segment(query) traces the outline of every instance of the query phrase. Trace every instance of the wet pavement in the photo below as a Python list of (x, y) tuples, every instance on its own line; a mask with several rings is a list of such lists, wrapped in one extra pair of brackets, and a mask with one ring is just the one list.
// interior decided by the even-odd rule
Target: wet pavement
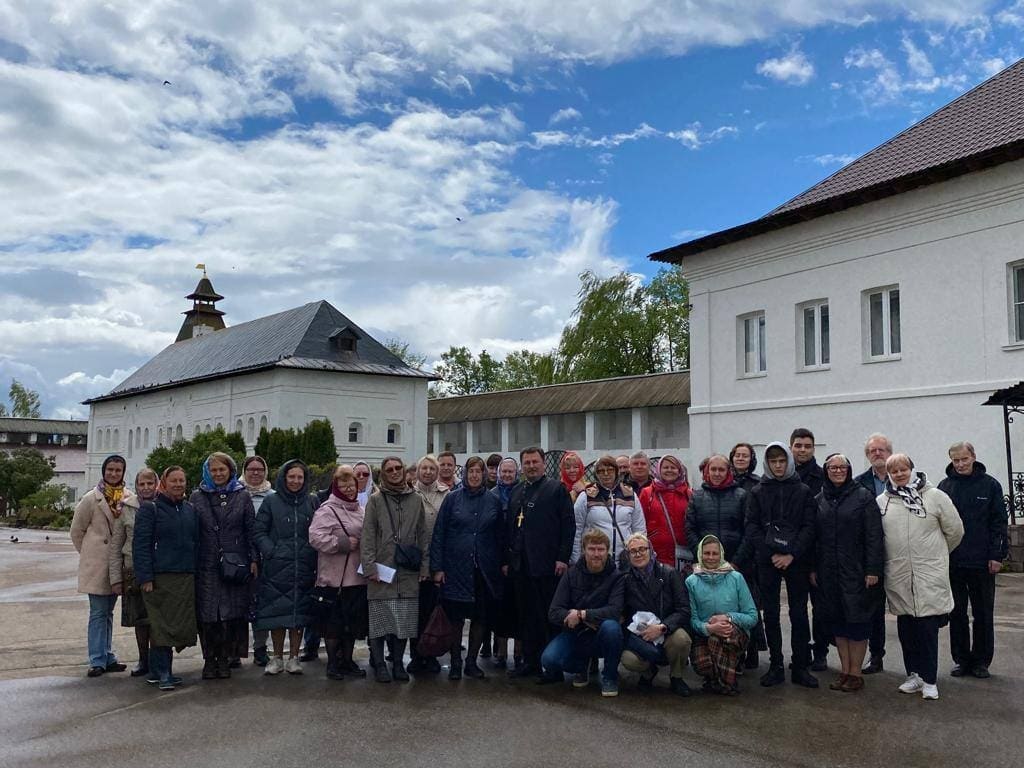
[[(125, 673), (85, 679), (86, 598), (75, 593), (76, 556), (66, 534), (0, 530), (0, 766), (253, 766), (511, 766), (669, 764), (680, 766), (944, 766), (1017, 764), (1024, 747), (1024, 575), (998, 576), (996, 657), (990, 680), (951, 679), (946, 632), (940, 652), (940, 701), (930, 702), (895, 692), (903, 677), (894, 620), (890, 617), (886, 672), (867, 678), (867, 688), (860, 695), (802, 689), (788, 684), (763, 690), (750, 675), (741, 682), (742, 696), (728, 699), (697, 693), (686, 701), (670, 695), (663, 676), (654, 692), (638, 692), (630, 675), (623, 673), (619, 698), (602, 700), (595, 685), (584, 690), (511, 681), (488, 669), (489, 679), (451, 683), (443, 676), (402, 684), (380, 685), (368, 680), (327, 681), (322, 662), (305, 664), (305, 675), (268, 677), (248, 663), (228, 681), (199, 681), (200, 660), (197, 648), (176, 659), (175, 672), (185, 677), (184, 687), (164, 694)], [(120, 659), (132, 665), (136, 657), (132, 630), (116, 627), (115, 646)]]

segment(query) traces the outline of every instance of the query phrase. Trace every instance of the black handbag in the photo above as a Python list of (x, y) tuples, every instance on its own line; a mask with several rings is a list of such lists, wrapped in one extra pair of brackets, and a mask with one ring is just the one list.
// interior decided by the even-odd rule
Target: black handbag
[[(312, 597), (314, 605), (313, 610), (318, 624), (322, 625), (329, 622), (335, 606), (340, 599), (341, 591), (343, 587), (344, 575), (347, 570), (349, 559), (351, 555), (351, 551), (346, 554), (342, 572), (342, 585), (336, 588), (327, 586), (315, 587)], [(345, 536), (349, 536), (347, 529), (337, 512), (332, 509), (332, 512), (339, 523)]]
[(247, 556), (238, 553), (225, 551), (220, 540), (221, 525), (215, 507), (211, 505), (211, 512), (214, 519), (214, 530), (217, 540), (220, 578), (226, 583), (236, 585), (243, 585), (248, 583), (252, 578), (251, 566)]
[(383, 494), (392, 530), (392, 539), (395, 549), (395, 563), (398, 568), (419, 572), (422, 562), (422, 552), (418, 546), (411, 544), (403, 544), (399, 539), (397, 526), (386, 494)]
[(766, 526), (765, 541), (767, 548), (774, 553), (781, 554), (790, 554), (792, 545), (795, 538), (796, 532), (792, 526), (786, 522), (778, 522), (772, 521)]

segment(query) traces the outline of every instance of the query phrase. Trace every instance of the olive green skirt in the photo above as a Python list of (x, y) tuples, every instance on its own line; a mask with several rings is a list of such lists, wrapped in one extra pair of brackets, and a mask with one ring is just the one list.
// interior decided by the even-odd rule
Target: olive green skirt
[(123, 569), (122, 576), (123, 593), (121, 601), (121, 626), (127, 627), (148, 626), (149, 622), (140, 586), (135, 581), (133, 571)]
[(180, 652), (183, 648), (197, 645), (197, 631), (194, 575), (190, 573), (157, 573), (154, 579), (154, 588), (152, 592), (143, 592), (144, 601), (151, 628), (150, 633), (151, 641), (154, 646), (172, 646)]

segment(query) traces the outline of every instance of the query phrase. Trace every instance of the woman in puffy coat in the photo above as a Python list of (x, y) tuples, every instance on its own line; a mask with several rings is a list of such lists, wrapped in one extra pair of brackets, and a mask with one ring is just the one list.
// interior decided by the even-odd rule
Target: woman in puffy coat
[(674, 455), (666, 455), (661, 458), (655, 468), (653, 482), (638, 494), (645, 519), (646, 534), (658, 562), (672, 568), (681, 568), (684, 562), (692, 562), (693, 557), (687, 548), (686, 527), (686, 516), (691, 494), (685, 465)]
[(965, 533), (961, 519), (950, 498), (929, 483), (924, 473), (913, 471), (914, 464), (906, 454), (892, 454), (885, 464), (889, 476), (885, 492), (876, 499), (881, 511), (886, 553), (885, 588), (890, 611), (897, 616), (897, 627), (907, 675), (906, 681), (898, 687), (901, 692), (911, 694), (921, 692), (923, 699), (937, 699), (938, 630), (947, 623), (954, 604), (949, 578), (949, 554), (959, 543)]
[(818, 494), (815, 524), (815, 556), (811, 580), (818, 590), (818, 603), (815, 607), (816, 614), (824, 623), (827, 635), (834, 638), (842, 666), (841, 674), (828, 686), (833, 690), (856, 692), (865, 687), (861, 671), (871, 631), (871, 619), (884, 594), (879, 586), (884, 567), (884, 549), (881, 519), (873, 494), (853, 479), (852, 467), (847, 457), (837, 453), (829, 456), (824, 463), (825, 480), (822, 491)]
[[(270, 630), (274, 656), (265, 667), (265, 674), (276, 675), (283, 671), (293, 674), (302, 674), (302, 664), (297, 658), (304, 628), (310, 624), (312, 616), (312, 595), (316, 574), (317, 553), (309, 543), (309, 529), (314, 511), (314, 503), (309, 493), (309, 479), (307, 466), (299, 460), (290, 460), (279, 469), (275, 483), (275, 493), (265, 499), (256, 518), (256, 544), (263, 558), (258, 591), (256, 628)], [(286, 629), (289, 636), (289, 658), (285, 664), (283, 653)]]
[[(487, 626), (498, 609), (503, 587), (501, 564), (503, 548), (503, 521), (500, 500), (485, 487), (486, 467), (482, 458), (474, 456), (466, 460), (462, 485), (450, 493), (442, 504), (433, 532), (430, 550), (430, 563), (435, 583), (440, 584), (442, 604), (450, 620), (460, 625), (470, 619), (470, 630), (465, 675), (474, 678), (486, 677), (476, 662)], [(461, 651), (462, 631), (452, 646), (449, 679), (460, 680), (463, 673)]]
[(647, 533), (643, 510), (632, 486), (618, 479), (618, 468), (614, 457), (607, 455), (599, 458), (595, 464), (596, 483), (587, 485), (584, 493), (579, 494), (574, 505), (576, 527), (571, 562), (575, 563), (582, 555), (582, 537), (585, 531), (595, 528), (604, 532), (611, 543), (609, 554), (616, 566), (625, 565), (625, 541), (634, 533)]
[(748, 492), (761, 481), (760, 475), (756, 474), (757, 458), (752, 445), (741, 441), (733, 447), (729, 454), (729, 460), (736, 485)]
[(357, 573), (361, 559), (360, 545), (365, 510), (359, 505), (357, 483), (353, 469), (345, 464), (336, 469), (332, 482), (330, 496), (317, 508), (309, 529), (309, 542), (318, 551), (318, 560), (315, 597), (320, 608), (319, 631), (325, 639), (327, 654), (326, 677), (341, 680), (345, 676), (365, 677), (366, 673), (353, 659), (355, 640), (367, 638), (368, 618), (366, 580)]
[[(258, 559), (254, 534), (255, 525), (253, 504), (248, 491), (238, 477), (234, 460), (227, 453), (215, 452), (208, 457), (203, 465), (201, 483), (189, 500), (197, 514), (200, 544), (196, 572), (197, 609), (204, 663), (202, 679), (230, 678), (230, 666), (234, 660), (248, 655), (248, 615), (251, 593), (250, 580), (256, 577)], [(222, 558), (235, 563), (241, 575), (234, 581), (226, 581), (222, 566)], [(248, 580), (244, 580), (244, 570), (248, 571)]]
[(109, 552), (114, 525), (126, 507), (138, 508), (138, 498), (125, 487), (124, 478), (126, 460), (118, 455), (110, 455), (102, 462), (101, 480), (97, 486), (85, 494), (76, 506), (70, 530), (71, 541), (80, 555), (78, 570), (78, 592), (87, 594), (89, 599), (89, 614), (87, 636), (89, 663), (88, 677), (97, 677), (107, 672), (122, 672), (128, 667), (118, 661), (112, 650), (113, 614), (117, 599), (109, 578)]

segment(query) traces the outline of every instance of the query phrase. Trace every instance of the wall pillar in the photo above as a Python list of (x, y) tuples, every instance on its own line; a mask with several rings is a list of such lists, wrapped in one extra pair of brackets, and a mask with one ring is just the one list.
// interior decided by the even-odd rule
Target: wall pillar
[(549, 417), (543, 414), (540, 418), (540, 446), (542, 450), (547, 451), (549, 448)]
[(476, 452), (474, 428), (474, 423), (470, 421), (471, 422), (466, 422), (466, 449), (467, 455), (472, 455)]
[(642, 441), (643, 409), (638, 407), (631, 408), (631, 450), (634, 452), (641, 450), (643, 448)]
[(585, 451), (594, 451), (595, 435), (595, 413), (589, 411), (585, 413)]

